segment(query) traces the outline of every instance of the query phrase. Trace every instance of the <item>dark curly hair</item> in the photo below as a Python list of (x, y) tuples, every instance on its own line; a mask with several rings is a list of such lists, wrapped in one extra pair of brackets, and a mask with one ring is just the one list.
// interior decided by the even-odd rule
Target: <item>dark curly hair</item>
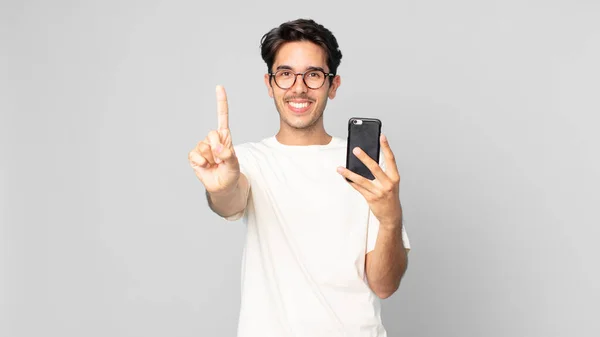
[[(336, 39), (330, 30), (310, 19), (299, 19), (286, 22), (277, 27), (272, 29), (261, 38), (261, 55), (268, 68), (270, 74), (278, 50), (285, 42), (300, 41), (310, 41), (322, 47), (327, 56), (327, 64), (331, 73), (336, 74), (342, 58), (342, 54), (340, 50)], [(330, 76), (330, 81), (334, 78)]]

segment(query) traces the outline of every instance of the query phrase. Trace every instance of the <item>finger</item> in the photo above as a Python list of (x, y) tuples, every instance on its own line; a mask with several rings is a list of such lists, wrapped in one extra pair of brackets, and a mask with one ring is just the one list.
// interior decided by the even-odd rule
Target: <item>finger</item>
[(216, 160), (218, 163), (225, 162), (229, 160), (234, 157), (234, 152), (229, 148), (222, 145), (219, 145), (215, 152)]
[(380, 140), (381, 146), (385, 161), (386, 171), (387, 175), (391, 178), (395, 180), (399, 179), (399, 174), (394, 154), (391, 148), (388, 140), (386, 136), (382, 133)]
[(213, 149), (217, 147), (217, 145), (221, 144), (221, 138), (219, 132), (215, 131), (217, 130), (211, 130), (207, 135), (205, 142), (209, 144)]
[(337, 172), (352, 183), (350, 185), (355, 185), (363, 189), (371, 194), (375, 193), (377, 188), (372, 181), (356, 173), (351, 171), (344, 167), (338, 167)]
[(222, 146), (220, 134), (216, 131), (214, 130), (209, 132), (206, 140), (210, 146), (212, 151), (213, 151), (213, 157), (215, 157), (215, 162), (219, 165), (220, 161), (217, 156), (216, 158), (217, 151), (219, 151)]
[(211, 147), (208, 143), (204, 142), (200, 142), (197, 146), (196, 151), (203, 157), (207, 160), (210, 165), (214, 165), (216, 163), (213, 154)]
[(230, 129), (221, 129), (223, 130), (218, 130), (218, 133), (220, 137), (220, 141), (225, 147), (229, 147), (232, 145), (231, 134), (229, 130)]
[(229, 129), (228, 116), (228, 105), (227, 98), (225, 90), (223, 86), (218, 85), (216, 88), (217, 110), (218, 112), (218, 130), (224, 129)]
[(389, 180), (385, 173), (376, 161), (374, 160), (365, 152), (359, 147), (355, 147), (353, 150), (353, 154), (369, 169), (376, 179), (380, 181), (385, 182)]
[(188, 156), (190, 163), (190, 165), (194, 168), (200, 167), (201, 168), (206, 168), (209, 166), (209, 162), (195, 150), (190, 152)]

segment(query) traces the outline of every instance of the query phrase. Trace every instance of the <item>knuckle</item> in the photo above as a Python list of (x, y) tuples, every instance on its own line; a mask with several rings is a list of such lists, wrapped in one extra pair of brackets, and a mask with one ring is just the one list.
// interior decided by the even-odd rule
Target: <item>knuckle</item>
[(214, 145), (215, 142), (219, 142), (220, 137), (219, 133), (215, 130), (213, 130), (208, 133), (207, 142)]
[(226, 148), (225, 148), (219, 153), (219, 157), (223, 159), (227, 159), (231, 157), (231, 152)]
[(356, 175), (352, 177), (352, 178), (355, 182), (361, 186), (364, 186), (366, 184), (367, 180), (367, 179), (359, 175)]

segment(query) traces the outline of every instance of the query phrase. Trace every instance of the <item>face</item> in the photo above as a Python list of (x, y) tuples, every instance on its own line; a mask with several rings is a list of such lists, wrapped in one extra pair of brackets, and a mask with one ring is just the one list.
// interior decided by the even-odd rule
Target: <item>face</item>
[[(285, 90), (278, 87), (267, 73), (264, 79), (268, 89), (269, 95), (273, 98), (281, 119), (282, 123), (294, 129), (307, 129), (319, 125), (322, 121), (322, 116), (326, 106), (328, 98), (333, 99), (340, 84), (340, 78), (336, 75), (332, 83), (328, 78), (320, 89), (311, 89), (306, 86), (301, 76), (297, 76), (296, 81), (293, 86)], [(320, 67), (326, 74), (330, 71), (326, 62), (326, 54), (320, 46), (308, 41), (287, 42), (278, 50), (272, 69), (272, 73), (283, 68), (295, 73), (303, 73), (308, 70)]]

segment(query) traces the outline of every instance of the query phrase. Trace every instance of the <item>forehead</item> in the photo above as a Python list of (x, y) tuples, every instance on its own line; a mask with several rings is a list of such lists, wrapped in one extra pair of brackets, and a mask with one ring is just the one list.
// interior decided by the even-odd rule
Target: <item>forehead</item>
[(295, 70), (303, 70), (310, 67), (320, 67), (327, 70), (326, 55), (325, 51), (318, 45), (308, 41), (295, 41), (293, 42), (287, 42), (280, 47), (275, 58), (273, 66), (275, 70), (279, 66), (288, 66)]

